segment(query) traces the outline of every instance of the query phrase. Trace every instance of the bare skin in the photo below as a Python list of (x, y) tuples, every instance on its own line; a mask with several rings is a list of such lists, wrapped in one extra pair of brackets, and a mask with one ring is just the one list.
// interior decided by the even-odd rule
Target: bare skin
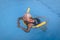
[(26, 32), (29, 32), (33, 24), (31, 24), (31, 23), (27, 25), (27, 28), (22, 28), (24, 27), (20, 26), (19, 20), (21, 19), (18, 19), (18, 27), (19, 27)]
[(33, 25), (34, 24), (30, 23), (27, 25), (27, 28), (24, 28), (21, 26), (19, 21), (21, 20), (30, 22), (34, 22), (33, 18), (32, 20), (31, 17), (30, 13), (26, 13), (22, 18), (18, 18), (18, 27), (19, 27), (26, 32), (29, 32), (31, 29)]

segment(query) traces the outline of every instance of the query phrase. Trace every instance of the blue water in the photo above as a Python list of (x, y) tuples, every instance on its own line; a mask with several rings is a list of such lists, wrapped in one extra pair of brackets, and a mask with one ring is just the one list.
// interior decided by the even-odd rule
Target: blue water
[[(0, 40), (60, 40), (60, 0), (0, 0)], [(33, 17), (38, 16), (45, 16), (48, 21), (46, 27), (47, 25), (47, 29), (46, 32), (44, 32), (39, 29), (30, 29), (32, 30), (28, 33), (24, 32), (24, 31), (17, 27), (17, 18), (23, 16), (25, 13), (28, 7), (32, 8), (31, 9), (31, 11), (30, 12)], [(25, 25), (24, 27), (26, 27)]]

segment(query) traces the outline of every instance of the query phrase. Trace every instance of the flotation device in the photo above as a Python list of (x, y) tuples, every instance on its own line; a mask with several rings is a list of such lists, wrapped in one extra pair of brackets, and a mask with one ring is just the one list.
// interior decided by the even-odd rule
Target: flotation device
[[(34, 26), (31, 27), (33, 28), (38, 28), (46, 24), (46, 21), (44, 21)], [(24, 25), (26, 25), (27, 26), (25, 22), (23, 20)]]
[(45, 21), (43, 22), (42, 22), (34, 26), (31, 27), (33, 28), (37, 28), (42, 26), (46, 24), (46, 21)]

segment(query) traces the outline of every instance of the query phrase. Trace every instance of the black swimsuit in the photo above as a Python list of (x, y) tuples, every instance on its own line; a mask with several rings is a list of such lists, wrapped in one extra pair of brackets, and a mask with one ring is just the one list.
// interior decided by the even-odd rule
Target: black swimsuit
[(35, 18), (32, 19), (36, 21), (32, 22), (25, 21), (23, 22), (27, 24), (25, 25), (28, 25), (30, 23), (34, 24), (34, 26), (42, 22), (39, 20), (41, 19)]

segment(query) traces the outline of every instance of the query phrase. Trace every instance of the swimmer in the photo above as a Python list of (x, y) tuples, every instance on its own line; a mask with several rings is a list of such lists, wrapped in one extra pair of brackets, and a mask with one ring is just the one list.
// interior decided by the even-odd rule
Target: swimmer
[[(18, 27), (19, 27), (26, 32), (29, 32), (33, 25), (35, 25), (39, 23), (40, 23), (40, 20), (38, 19), (39, 17), (36, 18), (32, 18), (31, 14), (29, 14), (31, 13), (27, 11), (23, 17), (19, 17), (18, 19)], [(25, 21), (23, 22), (26, 23), (27, 27), (28, 28), (25, 28), (21, 27), (19, 20), (20, 21), (21, 20)], [(37, 20), (38, 20), (38, 23), (35, 21)], [(27, 9), (30, 11), (29, 8)], [(35, 20), (35, 19), (36, 19), (36, 20)]]
[[(34, 26), (40, 23), (40, 19), (39, 18), (41, 17), (32, 18), (32, 16), (31, 16), (29, 8), (28, 9), (28, 10), (23, 17), (19, 17), (18, 20), (17, 24), (18, 22), (18, 27), (19, 27), (26, 32), (29, 32), (31, 30), (32, 26)], [(27, 28), (25, 28), (21, 26), (19, 21), (21, 20), (25, 21), (24, 22), (27, 26)]]

